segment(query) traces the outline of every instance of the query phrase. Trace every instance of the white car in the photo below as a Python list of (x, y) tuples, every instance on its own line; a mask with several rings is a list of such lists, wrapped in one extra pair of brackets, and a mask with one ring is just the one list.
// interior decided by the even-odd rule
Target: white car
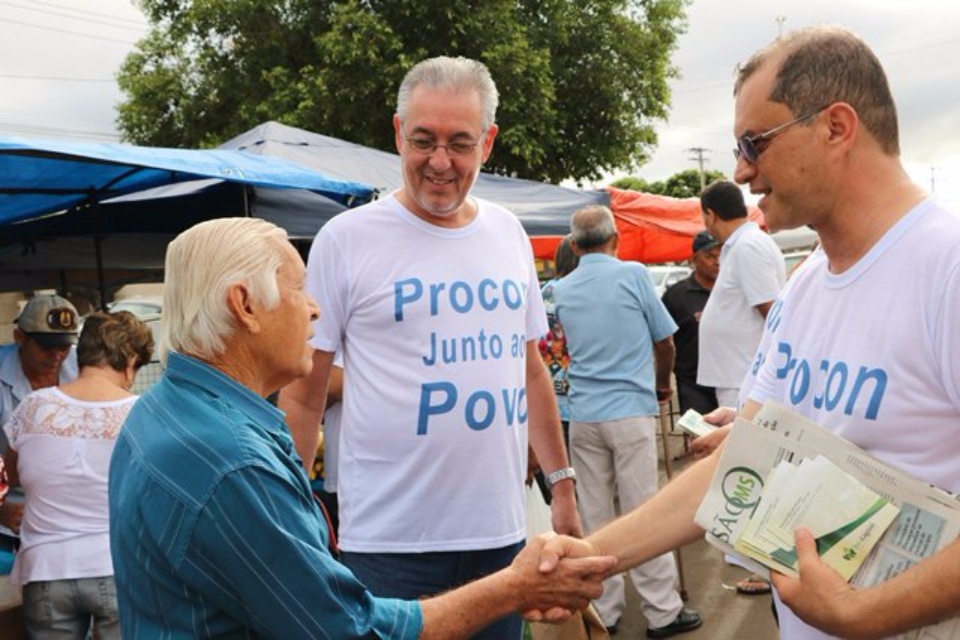
[(648, 265), (648, 270), (651, 274), (658, 297), (661, 297), (668, 287), (686, 278), (692, 273), (692, 269), (686, 266), (672, 265)]

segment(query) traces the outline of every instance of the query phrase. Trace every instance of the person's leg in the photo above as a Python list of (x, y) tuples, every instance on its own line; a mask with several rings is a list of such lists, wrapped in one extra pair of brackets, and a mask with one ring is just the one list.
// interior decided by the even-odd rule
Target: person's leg
[(459, 555), (455, 552), (409, 553), (361, 553), (342, 551), (341, 560), (369, 590), (372, 594), (383, 597), (410, 599), (433, 596), (448, 590), (455, 586)]
[(105, 577), (82, 579), (77, 580), (78, 599), (82, 609), (92, 615), (93, 625), (93, 637), (97, 640), (121, 640), (119, 615), (115, 580), (113, 576), (103, 576)]
[[(656, 438), (656, 423), (653, 417), (638, 417), (602, 423), (601, 427), (614, 453), (614, 460), (621, 510), (625, 513), (633, 510), (655, 494), (658, 489)], [(662, 627), (673, 623), (684, 604), (677, 590), (678, 574), (673, 554), (667, 553), (652, 559), (632, 569), (629, 574), (641, 598), (641, 609), (650, 627)]]
[[(571, 421), (570, 428), (571, 461), (577, 475), (576, 492), (584, 532), (588, 534), (600, 528), (615, 518), (614, 502), (615, 480), (612, 454), (601, 433), (597, 423), (584, 423)], [(625, 607), (623, 577), (621, 573), (604, 580), (602, 596), (593, 602), (605, 626), (615, 627)]]
[[(461, 561), (457, 577), (457, 584), (464, 584), (479, 578), (496, 572), (508, 566), (522, 549), (525, 543), (521, 542), (516, 544), (497, 549), (466, 552), (461, 553)], [(473, 640), (518, 640), (522, 637), (523, 625), (522, 617), (518, 614), (512, 614), (498, 621), (472, 636)]]
[[(414, 599), (436, 595), (508, 566), (524, 544), (518, 543), (501, 549), (460, 552), (406, 553), (408, 554), (342, 552), (342, 561), (373, 594), (382, 597)], [(522, 633), (522, 620), (518, 614), (502, 619), (474, 636), (475, 639), (492, 640), (519, 640)]]
[(717, 408), (718, 404), (715, 390), (711, 387), (705, 387), (698, 385), (694, 381), (677, 379), (677, 390), (680, 409), (681, 413), (685, 413), (687, 410), (692, 409), (703, 415)]
[(55, 581), (30, 582), (23, 587), (23, 617), (28, 636), (35, 640), (84, 640), (90, 625), (89, 613), (79, 611), (77, 605), (77, 589), (75, 580), (59, 580)]

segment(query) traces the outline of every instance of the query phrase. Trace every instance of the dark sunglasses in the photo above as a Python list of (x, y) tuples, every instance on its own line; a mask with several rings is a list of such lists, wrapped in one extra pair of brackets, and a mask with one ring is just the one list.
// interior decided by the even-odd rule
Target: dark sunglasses
[(751, 136), (742, 136), (737, 139), (737, 146), (733, 151), (735, 159), (739, 161), (741, 157), (746, 161), (752, 164), (756, 162), (765, 148), (757, 148), (761, 143), (768, 142), (781, 132), (794, 125), (809, 119), (819, 114), (830, 106), (829, 104), (814, 110), (806, 113), (790, 121), (777, 126), (767, 131)]

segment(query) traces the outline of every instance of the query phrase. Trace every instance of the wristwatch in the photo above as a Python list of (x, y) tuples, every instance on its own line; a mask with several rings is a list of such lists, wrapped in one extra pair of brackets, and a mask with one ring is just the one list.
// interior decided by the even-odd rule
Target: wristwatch
[(565, 467), (552, 472), (545, 477), (545, 482), (548, 489), (552, 490), (553, 486), (562, 480), (569, 479), (576, 481), (576, 474), (574, 468), (570, 467)]

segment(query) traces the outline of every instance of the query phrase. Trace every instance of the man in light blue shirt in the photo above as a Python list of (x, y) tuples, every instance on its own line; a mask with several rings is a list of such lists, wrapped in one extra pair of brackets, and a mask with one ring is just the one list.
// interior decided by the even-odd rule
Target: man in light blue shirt
[(319, 309), (304, 289), (305, 266), (281, 229), (260, 219), (238, 218), (207, 221), (180, 235), (168, 248), (165, 277), (164, 332), (159, 349), (168, 371), (137, 403), (122, 430), (111, 460), (109, 490), (111, 547), (124, 638), (257, 638), (310, 639), (466, 637), (495, 620), (515, 612), (545, 612), (547, 619), (559, 621), (600, 593), (599, 577), (613, 568), (613, 558), (592, 558), (584, 565), (568, 565), (560, 575), (539, 573), (537, 560), (545, 538), (536, 540), (506, 569), (446, 594), (416, 602), (373, 596), (331, 553), (329, 533), (280, 411), (263, 399), (311, 369), (313, 351), (308, 343)]
[[(606, 207), (592, 206), (576, 211), (571, 221), (571, 240), (580, 260), (578, 268), (553, 287), (556, 312), (566, 332), (571, 361), (569, 369), (570, 442), (572, 463), (577, 475), (577, 495), (585, 528), (589, 533), (615, 519), (614, 497), (617, 493), (624, 513), (635, 508), (657, 491), (656, 417), (661, 403), (671, 395), (670, 375), (674, 354), (672, 336), (677, 327), (657, 295), (645, 266), (617, 259), (618, 236), (612, 212)], [(629, 572), (641, 597), (641, 608), (648, 622), (647, 637), (662, 638), (700, 627), (700, 614), (685, 608), (676, 587), (677, 570), (672, 556), (666, 553)], [(614, 631), (625, 606), (622, 574), (606, 580), (603, 596), (595, 603), (605, 626)]]

